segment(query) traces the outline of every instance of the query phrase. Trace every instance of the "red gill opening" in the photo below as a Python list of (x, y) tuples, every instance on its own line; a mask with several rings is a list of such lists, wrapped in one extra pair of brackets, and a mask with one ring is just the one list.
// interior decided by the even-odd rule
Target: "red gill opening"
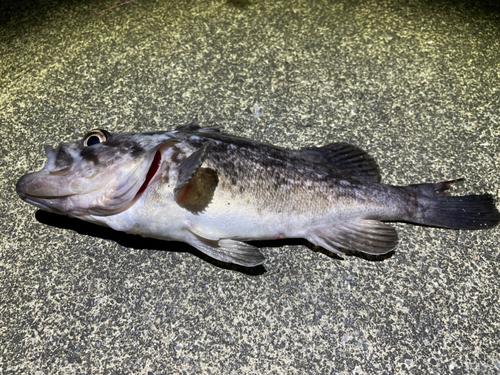
[(142, 194), (144, 192), (148, 185), (151, 180), (158, 170), (161, 162), (161, 154), (160, 150), (158, 150), (155, 155), (148, 172), (145, 180), (143, 184), (136, 194), (136, 198)]

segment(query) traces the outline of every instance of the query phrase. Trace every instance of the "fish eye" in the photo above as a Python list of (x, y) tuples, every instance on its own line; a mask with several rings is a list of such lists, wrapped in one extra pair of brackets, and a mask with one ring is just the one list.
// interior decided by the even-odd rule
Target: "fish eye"
[(105, 142), (109, 137), (110, 135), (107, 131), (99, 129), (95, 129), (88, 133), (85, 137), (83, 141), (84, 146), (91, 146), (96, 144)]

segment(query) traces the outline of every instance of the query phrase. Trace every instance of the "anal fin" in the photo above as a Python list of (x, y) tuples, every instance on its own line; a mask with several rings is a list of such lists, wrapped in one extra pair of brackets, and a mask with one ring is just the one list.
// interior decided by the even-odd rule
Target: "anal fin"
[(325, 248), (337, 254), (341, 254), (339, 248), (375, 255), (380, 255), (388, 253), (397, 247), (398, 243), (398, 238), (396, 230), (388, 224), (375, 220), (366, 220), (361, 218), (350, 221), (316, 229), (308, 239), (314, 244)]

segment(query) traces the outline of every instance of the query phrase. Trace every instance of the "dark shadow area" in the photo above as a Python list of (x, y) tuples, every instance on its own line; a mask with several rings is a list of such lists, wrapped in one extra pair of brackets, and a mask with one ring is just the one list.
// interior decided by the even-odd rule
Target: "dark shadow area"
[[(48, 17), (49, 13), (54, 11), (59, 12), (61, 11), (71, 13), (72, 9), (76, 8), (83, 3), (89, 10), (88, 14), (81, 14), (83, 18), (107, 13), (108, 9), (112, 10), (117, 8), (129, 6), (135, 3), (151, 3), (147, 0), (134, 0), (130, 2), (126, 0), (117, 0), (113, 2), (98, 0), (2, 0), (0, 3), (0, 25), (14, 21), (14, 25), (35, 24)], [(489, 17), (500, 14), (500, 2), (493, 0), (484, 1), (476, 0), (439, 0), (435, 1), (421, 0), (411, 5), (412, 7), (416, 7), (424, 9), (427, 7), (432, 12), (436, 5), (442, 9), (455, 9), (464, 13), (464, 17)], [(267, 0), (226, 0), (227, 6), (241, 9), (245, 9), (252, 5), (264, 2)], [(361, 0), (350, 4), (351, 6), (358, 7), (364, 7), (365, 0)], [(170, 0), (165, 0), (177, 4), (182, 3), (189, 4), (193, 2), (189, 0), (182, 0), (178, 1)], [(409, 5), (402, 1), (401, 3), (395, 2), (393, 6), (403, 8)]]
[(124, 247), (140, 250), (152, 250), (182, 253), (189, 253), (219, 268), (241, 272), (247, 275), (256, 276), (264, 274), (266, 270), (264, 266), (260, 265), (256, 267), (246, 267), (230, 263), (226, 263), (212, 258), (189, 245), (183, 242), (169, 241), (165, 241), (152, 238), (148, 238), (123, 232), (116, 231), (108, 227), (104, 227), (77, 219), (40, 210), (38, 210), (35, 215), (36, 219), (41, 223), (63, 229), (68, 229), (84, 235), (90, 236), (113, 241)]
[[(249, 275), (255, 276), (264, 274), (266, 270), (264, 266), (260, 265), (256, 267), (246, 267), (216, 260), (185, 243), (174, 241), (165, 241), (157, 239), (144, 237), (123, 232), (116, 231), (108, 227), (101, 226), (78, 219), (38, 210), (35, 215), (36, 218), (40, 223), (63, 229), (68, 229), (84, 235), (90, 236), (113, 241), (124, 247), (140, 250), (153, 250), (186, 253), (191, 254), (219, 268), (237, 271)], [(280, 247), (287, 245), (292, 246), (305, 246), (313, 251), (322, 253), (334, 261), (342, 260), (343, 258), (321, 247), (313, 245), (308, 240), (297, 238), (299, 239), (268, 240), (247, 242), (259, 248)], [(382, 261), (392, 256), (394, 251), (384, 255), (378, 256), (344, 250), (346, 256), (355, 256), (370, 261)]]
[[(72, 8), (78, 6), (82, 1), (80, 0), (3, 0), (0, 3), (0, 26), (4, 26), (10, 24), (14, 27), (17, 26), (25, 28), (27, 25), (32, 26), (41, 23), (41, 21), (48, 17), (49, 13), (55, 10)], [(87, 3), (99, 2), (95, 0), (94, 1), (90, 1)]]
[(101, 16), (113, 11), (124, 9), (138, 3), (152, 2), (148, 0), (118, 0), (114, 1), (98, 0), (2, 0), (0, 3), (0, 28), (5, 27), (14, 31), (18, 29), (26, 30), (44, 23), (50, 23), (56, 14), (66, 18), (70, 24), (77, 24), (82, 21)]
[[(383, 261), (393, 256), (395, 250), (389, 252), (385, 254), (379, 255), (373, 255), (360, 252), (356, 251), (352, 251), (344, 249), (340, 250), (343, 252), (345, 257), (357, 257), (369, 261), (374, 262), (378, 262)], [(321, 253), (333, 259), (339, 260), (343, 260), (343, 258), (319, 246), (316, 246), (305, 240), (302, 240), (306, 242), (303, 245), (307, 247), (313, 251)]]
[(254, 1), (248, 0), (226, 0), (226, 3), (231, 6), (242, 9), (245, 9), (254, 4)]

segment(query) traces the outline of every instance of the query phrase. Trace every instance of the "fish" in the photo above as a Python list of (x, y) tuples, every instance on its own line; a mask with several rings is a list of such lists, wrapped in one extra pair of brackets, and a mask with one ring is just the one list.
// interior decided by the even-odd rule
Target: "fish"
[(40, 171), (26, 174), (17, 181), (16, 190), (21, 199), (43, 210), (76, 218), (124, 232), (163, 240), (184, 242), (215, 259), (247, 267), (259, 266), (266, 260), (260, 250), (247, 241), (302, 238), (335, 254), (342, 255), (346, 250), (378, 256), (394, 251), (399, 241), (396, 229), (386, 222), (403, 222), (454, 229), (486, 229), (495, 227), (500, 222), (500, 215), (493, 195), (450, 196), (447, 191), (456, 180), (400, 186), (387, 185), (381, 182), (380, 170), (374, 158), (357, 146), (344, 142), (334, 143), (319, 147), (288, 149), (225, 133), (217, 126), (201, 127), (197, 124), (188, 124), (172, 130), (141, 133), (111, 133), (103, 129), (92, 130), (84, 138), (72, 143), (62, 143), (56, 148), (45, 146), (47, 162)]

